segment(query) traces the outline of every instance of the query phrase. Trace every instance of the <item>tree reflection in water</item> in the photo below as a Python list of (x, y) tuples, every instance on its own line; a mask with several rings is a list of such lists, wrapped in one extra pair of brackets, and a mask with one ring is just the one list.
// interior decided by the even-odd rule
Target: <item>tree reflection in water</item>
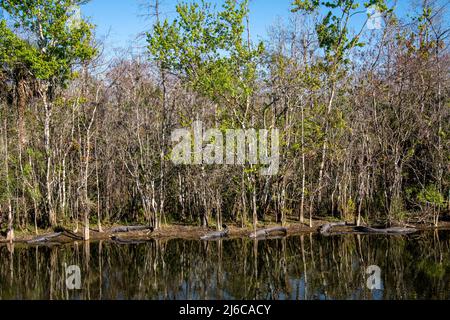
[[(69, 245), (32, 247), (20, 245), (10, 245), (0, 246), (0, 258), (2, 265), (0, 272), (0, 299), (291, 299), (295, 300), (318, 299), (450, 299), (450, 238), (447, 231), (436, 231), (405, 237), (366, 236), (356, 235), (330, 237), (326, 238), (315, 235), (307, 235), (263, 241), (242, 239), (208, 242), (177, 240), (156, 240), (141, 244), (121, 245), (109, 242), (87, 243), (76, 243)], [(82, 276), (82, 290), (72, 291), (66, 288), (65, 265), (79, 265)], [(382, 290), (371, 291), (366, 287), (367, 278), (366, 269), (372, 265), (378, 265), (382, 271)]]

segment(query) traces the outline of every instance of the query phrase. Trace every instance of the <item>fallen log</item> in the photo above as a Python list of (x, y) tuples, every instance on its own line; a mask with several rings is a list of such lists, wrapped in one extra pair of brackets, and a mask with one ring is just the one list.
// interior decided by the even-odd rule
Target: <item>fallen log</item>
[(44, 243), (47, 242), (51, 241), (51, 240), (60, 236), (63, 235), (63, 232), (58, 232), (56, 233), (55, 233), (38, 237), (34, 239), (27, 241), (28, 244)]
[(278, 235), (278, 236), (281, 235), (286, 236), (288, 231), (287, 230), (286, 228), (282, 227), (275, 227), (273, 228), (263, 229), (252, 233), (251, 235), (250, 233), (250, 238), (256, 239), (257, 238), (265, 238)]
[(229, 233), (229, 230), (227, 229), (223, 230), (225, 231), (214, 232), (204, 235), (206, 236), (201, 237), (201, 240), (205, 241), (214, 240), (220, 239), (228, 237)]
[(153, 232), (154, 230), (154, 228), (149, 226), (123, 226), (119, 227), (116, 227), (111, 229), (110, 232), (113, 233), (126, 233), (130, 232), (147, 231)]

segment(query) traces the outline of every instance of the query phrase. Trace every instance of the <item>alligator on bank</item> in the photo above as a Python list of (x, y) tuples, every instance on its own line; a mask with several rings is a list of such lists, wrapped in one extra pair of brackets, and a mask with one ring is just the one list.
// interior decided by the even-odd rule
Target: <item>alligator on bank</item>
[[(63, 240), (66, 239), (73, 241), (83, 241), (83, 236), (67, 229), (62, 227), (57, 227), (54, 229), (54, 233), (39, 236), (25, 242), (29, 244), (59, 243), (67, 242)], [(143, 231), (148, 231), (149, 234), (154, 231), (154, 227), (144, 226), (122, 226), (120, 227), (116, 227), (109, 230), (109, 234), (127, 233)], [(90, 231), (97, 232), (95, 229)]]
[(83, 240), (83, 238), (79, 235), (67, 229), (61, 227), (57, 227), (56, 229), (55, 227), (55, 233), (41, 236), (35, 238), (28, 241), (26, 242), (29, 244), (36, 244), (52, 242), (55, 239), (61, 237), (66, 237), (73, 240)]
[[(166, 226), (160, 230), (152, 232), (152, 228), (145, 226), (117, 226), (110, 229), (106, 228), (103, 232), (91, 229), (91, 241), (100, 241), (104, 240), (119, 243), (124, 243), (130, 241), (138, 241), (154, 239), (171, 239), (176, 238), (194, 240), (192, 239), (215, 240), (227, 238), (238, 238), (249, 237), (263, 240), (267, 239), (282, 238), (288, 235), (294, 235), (306, 233), (315, 233), (315, 231), (325, 236), (332, 235), (361, 234), (377, 234), (390, 236), (395, 235), (409, 234), (418, 231), (433, 229), (432, 227), (420, 226), (410, 226), (402, 228), (386, 228), (356, 227), (356, 225), (343, 222), (332, 223), (321, 221), (316, 224), (316, 228), (314, 229), (302, 224), (294, 224), (284, 227), (271, 227), (254, 231), (237, 227), (227, 228), (224, 231), (207, 233), (204, 228), (188, 226)], [(82, 241), (84, 236), (79, 232), (75, 232), (62, 228), (56, 228), (49, 233), (38, 236), (34, 235), (22, 235), (16, 238), (13, 242), (34, 245), (46, 245), (59, 244)], [(9, 241), (0, 237), (0, 245)], [(446, 227), (450, 230), (450, 224)], [(447, 226), (442, 224), (441, 228)], [(112, 239), (115, 235), (116, 239)]]
[(154, 227), (150, 226), (123, 226), (119, 227), (116, 227), (111, 229), (110, 232), (113, 233), (125, 233), (143, 231), (147, 231), (152, 232), (154, 231)]
[(418, 230), (414, 228), (404, 227), (395, 227), (383, 229), (372, 228), (370, 227), (358, 226), (360, 227), (355, 227), (355, 231), (363, 233), (384, 234), (402, 234), (404, 235), (409, 234), (416, 233)]
[[(417, 228), (403, 227), (381, 228), (374, 228), (366, 226), (358, 226), (350, 224), (346, 222), (337, 222), (335, 223), (331, 223), (323, 225), (319, 229), (319, 234), (326, 236), (340, 234), (349, 234), (353, 233), (362, 234), (373, 234), (396, 235), (406, 235), (418, 232)], [(336, 227), (351, 227), (351, 230), (347, 230), (339, 232), (333, 232), (332, 229)]]
[(250, 238), (257, 239), (262, 238), (266, 238), (276, 236), (287, 236), (288, 232), (287, 228), (283, 227), (273, 227), (275, 228), (271, 228), (259, 230), (250, 234)]
[(230, 231), (226, 225), (224, 225), (223, 228), (224, 230), (222, 231), (212, 232), (201, 237), (201, 240), (207, 241), (216, 240), (228, 237)]

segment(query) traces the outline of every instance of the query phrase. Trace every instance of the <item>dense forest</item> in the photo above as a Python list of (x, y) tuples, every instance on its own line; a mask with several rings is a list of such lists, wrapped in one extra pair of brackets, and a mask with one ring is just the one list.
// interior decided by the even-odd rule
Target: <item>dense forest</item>
[[(450, 212), (450, 114), (448, 1), (418, 0), (407, 15), (398, 15), (393, 1), (371, 0), (364, 4), (354, 0), (295, 0), (289, 17), (270, 28), (268, 39), (256, 43), (251, 31), (248, 0), (226, 0), (214, 5), (203, 2), (177, 4), (175, 19), (166, 19), (158, 0), (148, 1), (146, 8), (153, 27), (146, 31), (146, 48), (139, 53), (128, 53), (110, 60), (90, 21), (75, 14), (86, 0), (0, 0), (0, 227), (6, 238), (14, 239), (14, 231), (39, 233), (43, 229), (63, 226), (82, 231), (89, 240), (89, 225), (96, 225), (98, 229), (115, 224), (147, 224), (159, 229), (172, 222), (221, 228), (224, 223), (246, 228), (264, 222), (286, 224), (296, 222), (310, 225), (316, 217), (329, 217), (359, 224), (409, 222), (438, 225)], [(277, 175), (262, 176), (257, 166), (175, 165), (169, 158), (174, 145), (170, 135), (178, 128), (191, 128), (193, 121), (201, 121), (208, 127), (221, 129), (280, 129), (280, 169)], [(383, 21), (379, 28), (367, 28), (373, 17), (366, 13), (369, 7), (376, 8)]]

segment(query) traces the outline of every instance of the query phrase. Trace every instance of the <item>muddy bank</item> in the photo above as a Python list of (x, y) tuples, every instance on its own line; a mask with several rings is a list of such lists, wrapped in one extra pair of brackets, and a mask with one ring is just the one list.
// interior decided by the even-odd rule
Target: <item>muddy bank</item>
[[(194, 226), (174, 225), (167, 225), (158, 230), (134, 230), (119, 232), (114, 232), (119, 228), (127, 228), (117, 226), (105, 229), (104, 232), (99, 232), (92, 228), (90, 234), (91, 241), (109, 240), (119, 242), (136, 242), (154, 239), (174, 239), (199, 240), (216, 231), (214, 228), (206, 228)], [(78, 237), (61, 232), (57, 233), (50, 231), (46, 231), (38, 235), (32, 234), (20, 234), (16, 236), (15, 243), (30, 244), (28, 245), (39, 244), (66, 243), (82, 241), (82, 232), (72, 233)], [(313, 229), (305, 225), (295, 225), (285, 226), (288, 231), (288, 235), (292, 235), (300, 233), (307, 233), (316, 232), (319, 227), (327, 222), (315, 222)], [(241, 228), (233, 225), (228, 227), (227, 238), (235, 239), (236, 238), (247, 238), (255, 231), (249, 228)], [(0, 243), (8, 243), (5, 238), (0, 238)], [(273, 227), (277, 225), (264, 225), (259, 228)]]
[[(206, 228), (194, 226), (178, 225), (166, 225), (159, 230), (155, 230), (142, 226), (135, 227), (123, 226), (115, 226), (105, 229), (103, 233), (91, 228), (90, 241), (96, 241), (107, 240), (122, 243), (144, 242), (148, 240), (157, 239), (174, 239), (199, 240), (210, 234), (214, 234), (216, 230), (212, 228)], [(64, 244), (74, 242), (82, 241), (82, 232), (73, 232), (66, 229), (59, 232), (45, 231), (41, 231), (39, 235), (23, 233), (17, 234), (14, 243), (18, 243), (31, 245), (54, 244)], [(302, 234), (318, 233), (329, 225), (331, 221), (321, 220), (314, 220), (312, 228), (308, 225), (297, 223), (289, 223), (284, 226), (285, 231), (282, 236), (290, 236)], [(252, 237), (255, 231), (251, 228), (242, 228), (235, 225), (230, 225), (226, 234), (226, 239), (247, 238)], [(410, 228), (420, 231), (436, 229), (440, 229), (450, 230), (450, 222), (442, 222), (438, 228), (432, 226), (420, 224), (414, 224), (398, 225), (404, 228)], [(333, 226), (333, 231), (327, 235), (341, 235), (355, 232), (355, 225), (347, 224)], [(258, 227), (259, 231), (266, 229), (269, 230), (281, 226), (276, 224), (265, 224)], [(0, 238), (0, 244), (5, 244), (9, 242), (4, 238)]]

